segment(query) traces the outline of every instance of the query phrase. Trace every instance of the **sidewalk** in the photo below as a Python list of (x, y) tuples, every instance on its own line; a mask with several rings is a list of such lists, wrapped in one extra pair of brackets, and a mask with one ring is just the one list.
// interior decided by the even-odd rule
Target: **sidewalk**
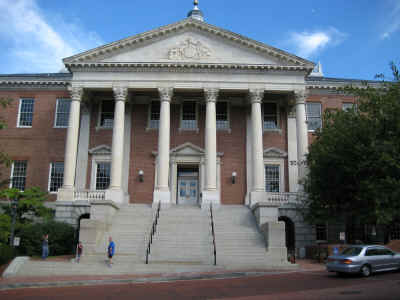
[[(34, 273), (25, 273), (27, 276), (20, 276), (23, 274), (14, 277), (0, 278), (0, 290), (37, 287), (60, 287), (94, 285), (117, 284), (158, 282), (168, 282), (185, 280), (214, 279), (219, 279), (249, 277), (260, 276), (270, 274), (280, 274), (298, 272), (304, 272), (321, 271), (325, 270), (324, 265), (306, 260), (298, 260), (298, 269), (291, 269), (285, 270), (279, 269), (242, 269), (230, 270), (216, 266), (188, 266), (166, 265), (145, 265), (151, 268), (154, 272), (140, 272), (133, 274), (106, 274), (109, 269), (106, 265), (103, 266), (104, 272), (96, 273), (101, 275), (81, 275), (39, 276), (29, 276)], [(37, 261), (37, 263), (49, 263), (46, 261)], [(156, 272), (157, 268), (161, 272)]]

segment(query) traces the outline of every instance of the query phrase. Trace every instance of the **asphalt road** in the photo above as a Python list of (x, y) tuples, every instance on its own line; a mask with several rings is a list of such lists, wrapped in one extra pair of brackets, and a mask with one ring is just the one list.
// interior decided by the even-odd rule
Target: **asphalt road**
[(127, 284), (119, 284), (73, 287), (20, 289), (0, 291), (0, 300), (15, 299), (38, 299), (42, 300), (51, 299), (97, 300), (114, 299), (172, 299), (176, 300), (183, 299), (233, 299), (238, 300), (277, 299), (281, 300), (288, 299), (305, 299), (309, 300), (316, 299), (369, 299), (400, 300), (400, 272), (394, 272), (375, 275), (369, 278), (353, 277), (338, 277), (334, 274), (320, 271), (302, 272), (266, 275), (259, 277), (251, 277), (230, 279), (197, 280), (159, 283)]

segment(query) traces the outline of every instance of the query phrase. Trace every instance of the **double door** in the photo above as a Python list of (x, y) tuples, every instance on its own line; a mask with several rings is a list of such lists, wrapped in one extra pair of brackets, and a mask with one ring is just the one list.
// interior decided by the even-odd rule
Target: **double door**
[(178, 204), (187, 205), (197, 205), (198, 203), (198, 177), (192, 176), (179, 176), (178, 179)]

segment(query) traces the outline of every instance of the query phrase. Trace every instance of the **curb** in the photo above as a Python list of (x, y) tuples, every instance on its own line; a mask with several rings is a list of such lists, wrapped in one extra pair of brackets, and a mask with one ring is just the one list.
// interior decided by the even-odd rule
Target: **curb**
[(23, 264), (30, 259), (30, 257), (24, 256), (18, 256), (20, 257), (15, 257), (3, 273), (2, 277), (6, 278), (9, 277), (15, 276), (18, 271)]
[(64, 287), (87, 286), (103, 285), (124, 284), (158, 283), (167, 282), (198, 280), (225, 279), (231, 279), (247, 277), (258, 277), (271, 274), (290, 274), (298, 271), (283, 271), (279, 272), (273, 271), (265, 272), (238, 272), (214, 274), (198, 274), (182, 276), (158, 277), (153, 277), (129, 279), (116, 279), (94, 280), (89, 280), (81, 281), (76, 280), (48, 282), (26, 282), (16, 283), (0, 284), (0, 290), (5, 290), (29, 288), (41, 288)]

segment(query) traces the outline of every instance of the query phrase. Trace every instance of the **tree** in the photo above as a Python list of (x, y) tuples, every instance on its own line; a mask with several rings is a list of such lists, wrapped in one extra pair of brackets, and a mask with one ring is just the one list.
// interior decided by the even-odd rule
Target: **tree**
[(342, 91), (355, 97), (357, 105), (349, 111), (328, 111), (324, 113), (322, 130), (317, 131), (315, 140), (310, 146), (307, 160), (309, 172), (304, 185), (308, 197), (305, 201), (305, 218), (312, 223), (331, 221), (343, 221), (348, 224), (356, 222), (363, 224), (377, 224), (388, 225), (400, 218), (400, 77), (398, 69), (395, 64), (391, 63), (394, 80), (387, 82), (382, 75), (377, 76), (383, 81), (373, 86), (369, 83), (365, 83), (363, 87), (347, 87)]
[[(2, 165), (6, 165), (4, 166), (9, 167), (11, 164), (11, 160), (9, 156), (0, 148), (0, 168), (1, 166)], [(4, 109), (8, 107), (11, 104), (12, 100), (13, 99), (7, 98), (0, 98), (0, 107)], [(1, 114), (0, 116), (0, 130), (6, 128), (6, 122), (1, 118)], [(6, 180), (1, 181), (1, 172), (0, 175), (0, 188), (6, 184), (7, 182), (8, 184), (8, 179)]]

